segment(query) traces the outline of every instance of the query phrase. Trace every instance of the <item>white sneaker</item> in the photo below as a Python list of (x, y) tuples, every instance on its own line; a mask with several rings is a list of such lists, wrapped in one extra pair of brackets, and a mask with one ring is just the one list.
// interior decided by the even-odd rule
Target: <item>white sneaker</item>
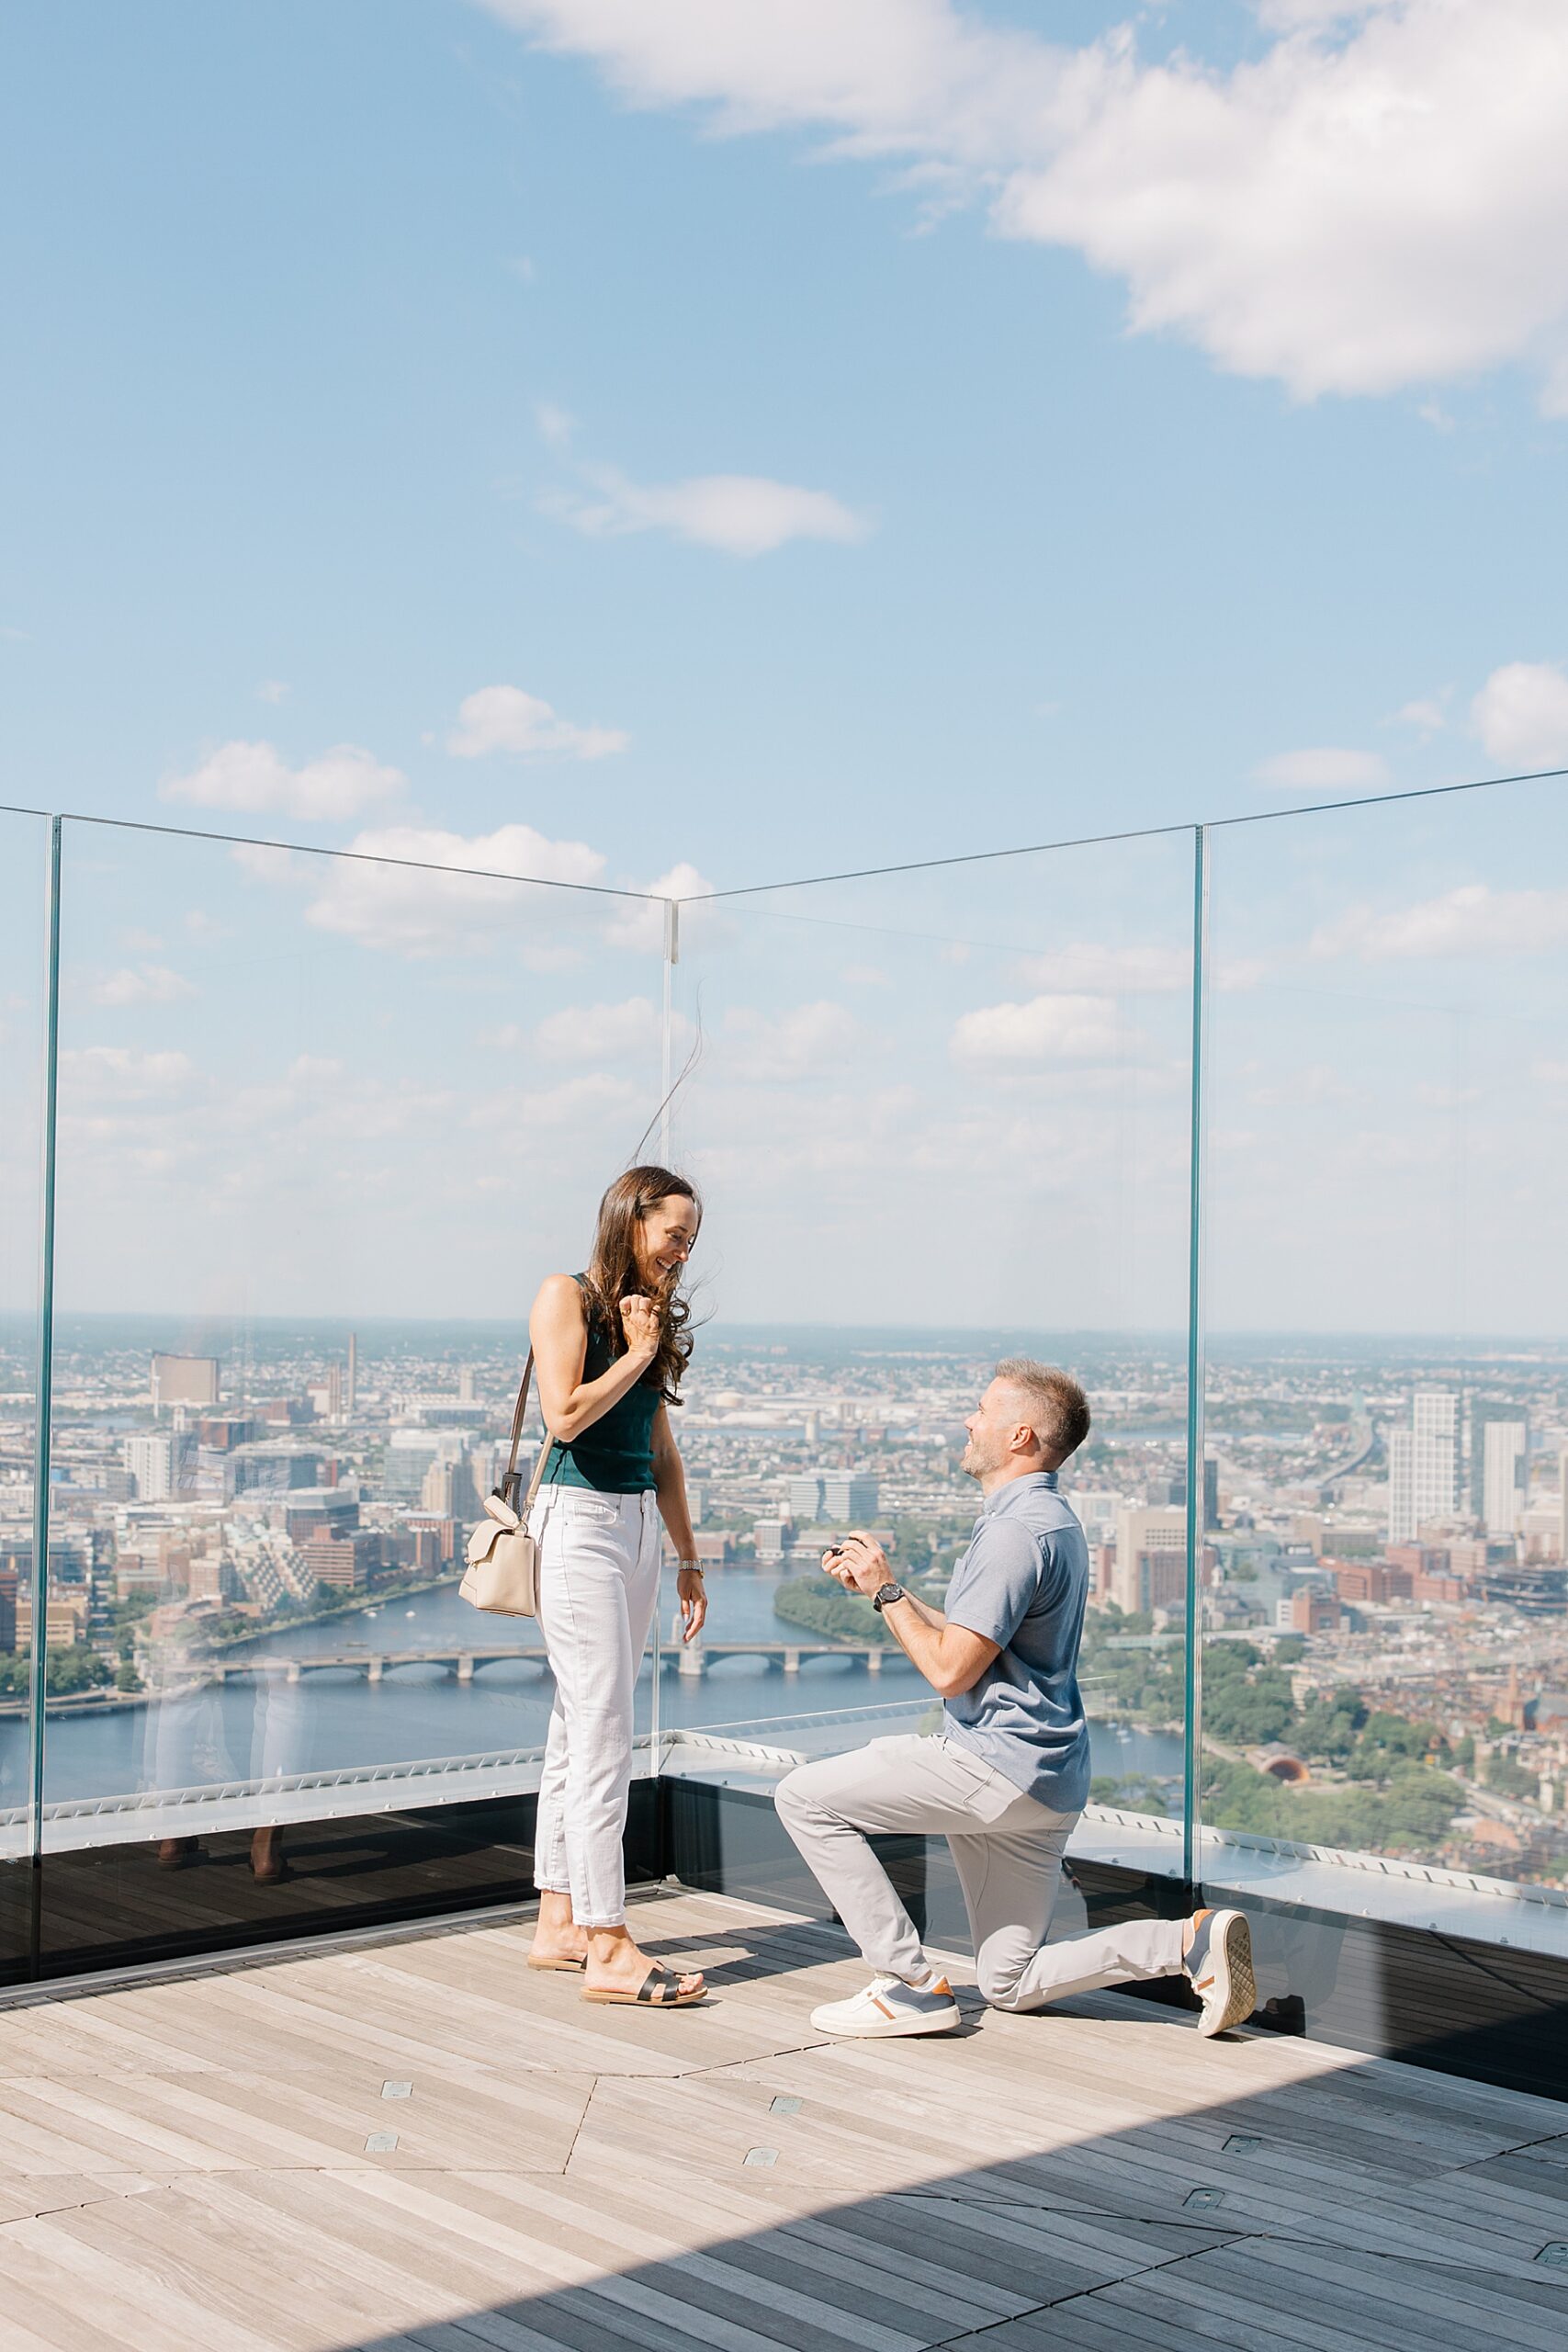
[(895, 1976), (878, 1975), (863, 1991), (849, 1999), (819, 2007), (812, 2014), (810, 2023), (816, 2031), (844, 2038), (886, 2038), (937, 2033), (953, 2030), (961, 2023), (961, 2015), (946, 1978), (937, 1978), (928, 1986), (917, 1990)]
[(1236, 1909), (1201, 1910), (1193, 1917), (1194, 1940), (1182, 1963), (1203, 2006), (1198, 2028), (1201, 2037), (1211, 2038), (1252, 2016), (1257, 1999), (1248, 1921)]

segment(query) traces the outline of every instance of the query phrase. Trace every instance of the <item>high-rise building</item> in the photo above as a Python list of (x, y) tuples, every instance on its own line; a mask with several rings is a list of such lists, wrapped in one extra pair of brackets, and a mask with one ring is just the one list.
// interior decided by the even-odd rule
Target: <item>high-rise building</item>
[(1527, 1481), (1528, 1425), (1523, 1419), (1489, 1419), (1483, 1426), (1483, 1516), (1488, 1535), (1510, 1536), (1518, 1532)]
[(1568, 1446), (1564, 1446), (1559, 1453), (1559, 1521), (1557, 1536), (1557, 1553), (1560, 1560), (1568, 1563)]
[(830, 1522), (870, 1522), (875, 1521), (879, 1506), (878, 1480), (871, 1475), (829, 1472), (822, 1478), (821, 1517)]
[(351, 1332), (348, 1337), (346, 1379), (344, 1402), (347, 1414), (352, 1417), (355, 1409), (357, 1376), (357, 1339), (355, 1333)]
[(152, 1354), (151, 1367), (151, 1396), (155, 1410), (179, 1405), (209, 1408), (218, 1403), (220, 1365), (217, 1359), (160, 1352)]
[(1125, 1507), (1117, 1513), (1116, 1553), (1110, 1596), (1123, 1611), (1134, 1613), (1181, 1607), (1185, 1602), (1187, 1524), (1184, 1506)]
[(1491, 1423), (1515, 1421), (1523, 1418), (1517, 1405), (1495, 1396), (1469, 1399), (1465, 1412), (1466, 1440), (1463, 1471), (1463, 1485), (1467, 1512), (1474, 1518), (1484, 1518), (1485, 1431)]
[(187, 1592), (191, 1600), (222, 1604), (240, 1598), (243, 1589), (241, 1580), (231, 1562), (221, 1552), (209, 1552), (191, 1559)]
[(146, 1501), (167, 1501), (175, 1494), (175, 1439), (170, 1431), (136, 1431), (123, 1439), (121, 1450), (122, 1464), (135, 1482), (136, 1499)]
[(1460, 1507), (1459, 1399), (1453, 1391), (1426, 1387), (1415, 1390), (1410, 1428), (1389, 1432), (1389, 1543), (1412, 1543), (1426, 1523), (1452, 1520)]
[(787, 1495), (788, 1515), (796, 1525), (810, 1525), (821, 1519), (823, 1508), (823, 1481), (820, 1475), (807, 1475), (794, 1476), (789, 1479)]
[(478, 1516), (479, 1505), (471, 1468), (467, 1459), (437, 1460), (427, 1468), (421, 1485), (420, 1506), (422, 1511), (437, 1518), (466, 1521)]
[[(1204, 1529), (1216, 1528), (1219, 1524), (1218, 1487), (1218, 1463), (1214, 1456), (1205, 1456), (1203, 1468)], [(1186, 1469), (1184, 1464), (1169, 1483), (1168, 1501), (1171, 1506), (1185, 1507), (1187, 1497), (1187, 1481)]]
[(381, 1493), (389, 1500), (413, 1504), (418, 1503), (425, 1473), (436, 1459), (450, 1459), (459, 1445), (434, 1430), (420, 1429), (394, 1429), (389, 1436), (380, 1482)]

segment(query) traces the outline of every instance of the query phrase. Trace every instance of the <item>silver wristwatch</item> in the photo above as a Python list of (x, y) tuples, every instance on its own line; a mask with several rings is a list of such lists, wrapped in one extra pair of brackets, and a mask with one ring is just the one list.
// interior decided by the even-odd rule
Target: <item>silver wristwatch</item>
[(907, 1597), (903, 1587), (896, 1581), (888, 1581), (881, 1586), (873, 1597), (873, 1606), (879, 1613), (887, 1606)]

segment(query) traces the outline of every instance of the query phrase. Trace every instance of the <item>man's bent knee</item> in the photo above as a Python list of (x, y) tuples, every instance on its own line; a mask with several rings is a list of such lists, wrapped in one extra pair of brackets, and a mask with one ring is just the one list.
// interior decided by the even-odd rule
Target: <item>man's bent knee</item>
[(786, 1824), (799, 1821), (815, 1809), (809, 1792), (810, 1766), (796, 1766), (780, 1781), (774, 1791), (774, 1800), (777, 1812)]
[(1026, 1994), (1023, 1982), (1028, 1963), (1034, 1954), (1031, 1951), (1015, 1956), (987, 1953), (977, 1962), (977, 1986), (987, 2006), (1005, 2011), (1020, 2011), (1042, 2006), (1038, 1996)]

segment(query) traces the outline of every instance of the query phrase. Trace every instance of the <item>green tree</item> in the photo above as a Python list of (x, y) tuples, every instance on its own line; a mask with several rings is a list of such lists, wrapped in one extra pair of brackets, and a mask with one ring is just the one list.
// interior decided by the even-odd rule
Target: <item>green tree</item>
[(826, 1638), (887, 1646), (892, 1639), (881, 1618), (864, 1597), (849, 1593), (824, 1576), (818, 1579), (804, 1578), (787, 1579), (779, 1585), (773, 1598), (775, 1616)]
[(1296, 1715), (1290, 1678), (1279, 1668), (1261, 1663), (1261, 1655), (1250, 1642), (1213, 1644), (1204, 1657), (1203, 1718), (1205, 1728), (1219, 1739), (1240, 1746), (1258, 1746), (1279, 1740)]

